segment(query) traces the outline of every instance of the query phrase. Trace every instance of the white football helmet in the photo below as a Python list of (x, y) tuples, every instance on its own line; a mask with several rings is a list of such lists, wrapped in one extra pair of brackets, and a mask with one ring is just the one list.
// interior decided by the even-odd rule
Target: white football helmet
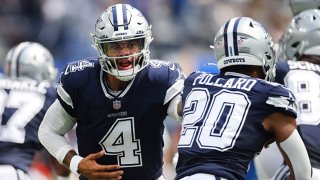
[(296, 15), (301, 12), (308, 9), (320, 9), (320, 0), (290, 0), (290, 2), (289, 3), (293, 14)]
[(320, 10), (315, 9), (311, 9), (302, 12), (294, 17), (282, 35), (279, 41), (278, 46), (279, 57), (284, 60), (296, 60), (302, 55), (320, 55)]
[(217, 32), (214, 41), (214, 53), (216, 57), (217, 61), (217, 65), (219, 69), (222, 69), (229, 66), (240, 65), (248, 65), (261, 66), (263, 70), (266, 75), (266, 80), (272, 80), (275, 76), (275, 52), (273, 48), (273, 44), (271, 36), (270, 36), (262, 25), (254, 20), (248, 17), (235, 17), (226, 22)]
[(52, 55), (47, 48), (40, 44), (35, 42), (23, 42), (13, 47), (8, 51), (4, 64), (4, 75), (10, 78), (17, 79), (21, 79), (26, 78), (33, 79), (39, 81), (47, 80), (52, 81), (56, 79), (57, 70), (54, 65), (54, 60)]
[[(95, 27), (95, 31), (92, 35), (94, 40), (94, 46), (97, 50), (99, 54), (99, 61), (102, 68), (106, 72), (114, 76), (118, 79), (124, 81), (128, 81), (134, 78), (136, 74), (148, 65), (150, 57), (149, 45), (152, 40), (151, 33), (151, 28), (145, 18), (140, 11), (130, 5), (126, 4), (118, 4), (109, 7), (105, 10), (97, 21)], [(134, 54), (130, 54), (126, 56), (110, 57), (105, 53), (107, 44), (122, 41), (133, 40), (136, 39), (141, 39), (142, 47), (139, 53)], [(137, 58), (138, 60), (133, 64), (133, 68), (125, 70), (120, 70), (118, 69), (116, 61), (125, 58)]]

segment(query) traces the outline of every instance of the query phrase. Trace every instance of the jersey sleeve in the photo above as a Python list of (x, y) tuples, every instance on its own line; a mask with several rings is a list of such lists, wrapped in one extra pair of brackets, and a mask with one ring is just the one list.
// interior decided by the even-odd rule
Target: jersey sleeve
[(273, 83), (273, 88), (269, 90), (268, 99), (267, 97), (266, 104), (269, 104), (273, 111), (280, 112), (293, 117), (296, 118), (297, 116), (297, 111), (295, 102), (296, 100), (294, 94), (288, 89), (284, 86), (276, 83)]
[(279, 83), (284, 85), (284, 79), (286, 75), (289, 70), (288, 64), (284, 61), (277, 61), (276, 68), (276, 73), (275, 82)]
[(166, 93), (165, 97), (163, 105), (164, 104), (166, 104), (172, 100), (177, 94), (181, 93), (183, 87), (183, 83), (185, 79), (185, 76), (181, 67), (178, 63), (168, 62), (170, 61), (151, 60), (150, 65), (152, 70), (150, 74), (149, 72), (149, 78), (153, 81), (157, 81), (161, 84), (160, 86), (165, 88), (166, 89)]
[(94, 67), (96, 64), (91, 61), (87, 60), (82, 60), (78, 61), (67, 64), (60, 74), (59, 84), (58, 82), (57, 89), (58, 99), (62, 106), (71, 116), (75, 117), (76, 111), (75, 106), (74, 106), (77, 101), (77, 98), (83, 86), (85, 86), (86, 82), (88, 78), (88, 73), (89, 67)]
[(170, 66), (168, 71), (169, 73), (169, 84), (164, 103), (165, 104), (175, 97), (177, 94), (181, 93), (181, 92), (183, 88), (183, 84), (186, 77), (185, 76), (181, 67), (178, 63), (173, 63), (171, 68)]

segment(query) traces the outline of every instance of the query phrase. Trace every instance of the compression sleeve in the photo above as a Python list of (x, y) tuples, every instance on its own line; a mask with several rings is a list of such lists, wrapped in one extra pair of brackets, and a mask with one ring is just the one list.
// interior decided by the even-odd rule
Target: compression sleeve
[(163, 105), (164, 103), (164, 105), (170, 101), (172, 99), (178, 94), (181, 93), (181, 92), (183, 88), (183, 86), (184, 80), (180, 79), (181, 80), (177, 80), (166, 92), (166, 95), (164, 101)]
[(311, 165), (309, 159), (305, 146), (297, 130), (294, 130), (292, 134), (284, 141), (280, 143), (280, 146), (284, 151), (287, 155), (292, 165), (295, 177), (295, 179), (302, 179), (306, 180), (311, 179), (312, 173)]
[(70, 116), (63, 108), (57, 99), (49, 108), (46, 113), (44, 118), (39, 128), (38, 135), (40, 141), (43, 145), (49, 152), (52, 155), (62, 164), (64, 158), (68, 151), (73, 149), (70, 143), (69, 143), (64, 135), (72, 129), (76, 122), (76, 119)]
[(169, 106), (167, 110), (167, 114), (171, 117), (175, 119), (180, 122), (182, 121), (182, 117), (178, 115), (178, 104), (181, 99), (181, 95), (178, 95), (174, 97), (170, 102)]

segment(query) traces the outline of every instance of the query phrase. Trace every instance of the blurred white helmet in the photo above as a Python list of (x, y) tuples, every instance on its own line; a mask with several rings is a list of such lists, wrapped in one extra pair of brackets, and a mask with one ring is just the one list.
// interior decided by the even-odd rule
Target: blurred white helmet
[(45, 80), (52, 81), (56, 79), (57, 70), (54, 65), (53, 57), (49, 50), (42, 45), (38, 43), (34, 42), (23, 42), (13, 47), (8, 51), (4, 64), (4, 75), (11, 78), (16, 79), (28, 78), (34, 80), (41, 81)]
[(219, 69), (222, 69), (229, 66), (242, 65), (248, 65), (261, 66), (266, 76), (265, 80), (273, 80), (275, 73), (275, 53), (273, 48), (273, 44), (271, 36), (270, 36), (262, 25), (254, 20), (248, 17), (235, 17), (226, 22), (217, 32), (214, 41), (214, 51), (217, 61), (217, 65)]
[(301, 12), (308, 9), (320, 9), (320, 0), (290, 0), (290, 6), (293, 14), (296, 15)]
[[(101, 66), (104, 71), (114, 76), (118, 79), (124, 81), (128, 81), (135, 77), (136, 74), (148, 65), (150, 57), (149, 45), (152, 40), (151, 33), (151, 28), (145, 18), (140, 11), (130, 5), (126, 4), (118, 4), (109, 7), (105, 10), (97, 21), (95, 27), (95, 31), (93, 34), (94, 46), (97, 50), (99, 54), (99, 61)], [(111, 43), (123, 41), (127, 41), (129, 40), (140, 40), (141, 46), (140, 52), (135, 54), (129, 54), (125, 56), (121, 56), (111, 57), (106, 54), (108, 46)], [(125, 70), (120, 70), (117, 65), (116, 61), (125, 58), (130, 58), (137, 59), (132, 66), (132, 68)]]
[(296, 60), (302, 55), (320, 55), (320, 10), (315, 9), (311, 9), (302, 12), (294, 17), (282, 35), (279, 41), (278, 45), (279, 57), (284, 60)]

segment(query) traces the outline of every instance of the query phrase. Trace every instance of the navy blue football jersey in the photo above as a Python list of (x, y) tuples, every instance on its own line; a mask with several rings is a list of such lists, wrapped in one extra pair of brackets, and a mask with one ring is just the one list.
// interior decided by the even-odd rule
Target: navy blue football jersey
[(0, 164), (8, 164), (13, 166), (18, 169), (28, 172), (35, 153), (39, 149), (43, 148), (38, 138), (38, 129), (49, 106), (53, 103), (56, 98), (56, 92), (55, 87), (51, 86), (48, 82), (39, 82), (31, 80), (13, 80), (2, 78), (0, 80), (0, 108), (1, 116), (0, 123), (1, 121), (0, 134)]
[(224, 75), (217, 75), (202, 73), (195, 73), (190, 75), (185, 81), (182, 97), (183, 107), (183, 124), (178, 149), (179, 157), (176, 169), (177, 173), (176, 180), (196, 173), (205, 173), (228, 179), (244, 179), (246, 173), (250, 162), (262, 149), (265, 144), (273, 138), (273, 135), (265, 130), (262, 124), (264, 119), (274, 112), (279, 112), (287, 114), (292, 117), (296, 117), (295, 109), (293, 105), (294, 101), (294, 95), (282, 85), (251, 77), (236, 73), (229, 72)]
[(309, 155), (310, 160), (313, 167), (320, 168), (320, 140), (319, 136), (320, 128), (320, 113), (319, 115), (320, 107), (320, 66), (318, 65), (303, 61), (277, 61), (276, 81), (283, 84), (287, 87), (292, 91), (296, 98), (296, 103), (298, 116), (297, 118), (298, 130), (303, 140)]
[(68, 113), (77, 119), (77, 126), (76, 131), (79, 154), (84, 157), (90, 154), (104, 150), (106, 154), (103, 158), (99, 159), (97, 163), (109, 165), (119, 164), (124, 171), (123, 178), (132, 180), (137, 179), (155, 179), (161, 176), (163, 160), (162, 154), (163, 140), (162, 136), (164, 128), (163, 122), (167, 115), (168, 102), (180, 92), (185, 78), (179, 65), (174, 63), (156, 60), (151, 60), (149, 65), (140, 71), (123, 91), (116, 93), (110, 90), (105, 80), (105, 73), (101, 68), (98, 61), (94, 59), (88, 59), (68, 64), (61, 74), (60, 86), (58, 84), (58, 98), (61, 104)]

